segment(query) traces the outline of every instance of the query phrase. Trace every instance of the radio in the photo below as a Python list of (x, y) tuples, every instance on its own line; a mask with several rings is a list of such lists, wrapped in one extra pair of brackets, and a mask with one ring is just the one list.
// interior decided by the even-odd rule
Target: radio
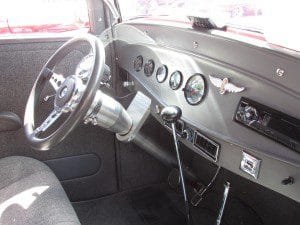
[(261, 104), (249, 99), (245, 98), (241, 98), (234, 119), (235, 121), (244, 125), (247, 127), (252, 129), (259, 133), (264, 135), (272, 139), (277, 142), (282, 144), (291, 149), (299, 153), (300, 153), (300, 120)]

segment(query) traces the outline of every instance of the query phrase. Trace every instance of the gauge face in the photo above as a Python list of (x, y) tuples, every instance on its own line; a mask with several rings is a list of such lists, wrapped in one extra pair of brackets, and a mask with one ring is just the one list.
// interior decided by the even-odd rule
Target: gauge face
[(141, 71), (143, 66), (143, 58), (140, 54), (140, 56), (136, 56), (138, 57), (134, 60), (134, 70), (137, 72)]
[(183, 78), (182, 73), (180, 71), (176, 71), (174, 72), (173, 72), (171, 76), (169, 81), (169, 85), (171, 88), (171, 89), (175, 90), (177, 89), (181, 86)]
[(164, 65), (162, 66), (157, 69), (156, 76), (157, 81), (160, 83), (164, 82), (166, 79), (168, 74), (168, 70), (167, 66)]
[(83, 58), (79, 63), (76, 69), (75, 74), (80, 78), (83, 80), (87, 80), (89, 76), (94, 63), (94, 58), (93, 54), (89, 54)]
[(150, 76), (152, 75), (154, 71), (155, 65), (153, 60), (148, 60), (145, 64), (144, 68), (144, 72), (146, 76)]
[(188, 80), (186, 84), (184, 89), (183, 89), (185, 97), (187, 102), (192, 105), (196, 105), (199, 104), (204, 96), (205, 92), (205, 82), (201, 74), (196, 74), (191, 77)]

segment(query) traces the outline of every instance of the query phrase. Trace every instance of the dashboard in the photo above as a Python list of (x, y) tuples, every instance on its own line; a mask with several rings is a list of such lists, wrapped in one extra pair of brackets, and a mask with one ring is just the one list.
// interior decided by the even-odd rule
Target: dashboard
[[(300, 202), (299, 184), (300, 152), (299, 146), (300, 140), (300, 124), (299, 120), (300, 110), (300, 93), (294, 82), (300, 83), (300, 79), (296, 72), (300, 68), (299, 59), (290, 59), (277, 53), (270, 53), (255, 47), (205, 33), (188, 30), (146, 24), (123, 24), (115, 28), (117, 55), (119, 67), (128, 73), (128, 82), (133, 82), (135, 91), (140, 91), (152, 99), (151, 114), (169, 130), (169, 125), (162, 122), (159, 113), (163, 107), (169, 105), (176, 105), (182, 109), (182, 118), (176, 125), (177, 132), (182, 143), (201, 156), (235, 173), (287, 196)], [(282, 185), (281, 181), (290, 176), (294, 177), (296, 182), (292, 185)], [(284, 65), (285, 76), (276, 73), (277, 69), (283, 70)]]

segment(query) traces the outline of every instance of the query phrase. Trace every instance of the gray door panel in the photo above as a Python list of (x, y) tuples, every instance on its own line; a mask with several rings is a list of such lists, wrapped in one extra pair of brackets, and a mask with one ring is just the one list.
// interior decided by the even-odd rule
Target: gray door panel
[[(70, 198), (74, 201), (94, 198), (116, 192), (117, 188), (114, 139), (114, 135), (111, 133), (96, 127), (81, 125), (72, 132), (70, 136), (59, 145), (50, 151), (42, 152), (31, 149), (26, 140), (23, 129), (15, 131), (0, 132), (0, 158), (15, 155), (21, 155), (35, 158), (44, 161), (52, 159), (93, 153), (98, 157), (101, 164), (98, 171), (94, 171), (94, 174), (84, 177), (67, 180), (62, 182)], [(21, 42), (16, 40), (10, 43), (6, 41), (0, 41), (0, 112), (12, 112), (23, 118), (26, 102), (35, 79), (43, 65), (59, 46), (63, 44), (65, 40), (54, 39), (50, 40), (42, 39), (44, 40), (28, 40)], [(83, 53), (79, 51), (75, 51), (73, 54), (68, 56), (59, 66), (58, 71), (62, 73), (70, 74), (74, 73), (75, 67)], [(50, 107), (51, 101), (42, 104), (41, 109), (42, 113)]]

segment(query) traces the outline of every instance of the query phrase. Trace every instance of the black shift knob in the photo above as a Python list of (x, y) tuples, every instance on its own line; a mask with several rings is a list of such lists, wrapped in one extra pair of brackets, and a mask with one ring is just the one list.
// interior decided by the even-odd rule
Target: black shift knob
[(176, 106), (168, 106), (164, 108), (163, 108), (161, 112), (161, 116), (162, 118), (165, 122), (174, 123), (179, 120), (182, 114), (182, 112), (180, 108)]

